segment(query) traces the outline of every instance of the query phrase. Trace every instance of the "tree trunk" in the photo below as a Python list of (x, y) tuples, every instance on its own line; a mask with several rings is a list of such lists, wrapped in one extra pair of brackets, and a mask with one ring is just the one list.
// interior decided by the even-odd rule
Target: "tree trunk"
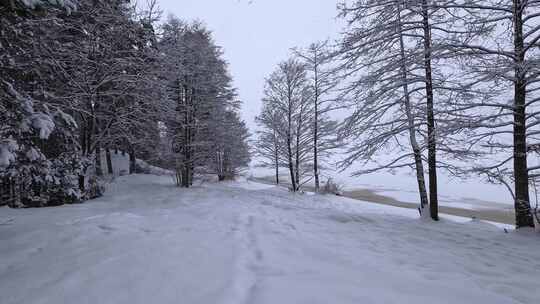
[(84, 195), (85, 190), (86, 192), (85, 185), (85, 176), (83, 175), (79, 175), (78, 177), (78, 181), (79, 189), (82, 195)]
[(130, 145), (129, 158), (129, 174), (135, 174), (136, 168), (136, 159), (135, 150), (133, 146), (134, 145)]
[(420, 199), (420, 209), (421, 217), (425, 218), (429, 215), (428, 210), (428, 198), (425, 184), (424, 171), (421, 150), (416, 138), (416, 129), (414, 123), (414, 118), (412, 113), (409, 88), (408, 83), (407, 67), (406, 62), (405, 49), (402, 30), (401, 13), (401, 7), (398, 7), (398, 27), (400, 38), (400, 46), (401, 68), (404, 96), (405, 110), (408, 123), (410, 144), (413, 150), (418, 187)]
[(315, 186), (315, 192), (319, 192), (320, 186), (319, 176), (318, 153), (318, 135), (319, 127), (318, 125), (319, 115), (318, 111), (319, 93), (318, 65), (317, 51), (315, 51), (314, 70), (314, 87), (315, 91), (314, 98), (314, 132), (313, 136), (314, 144), (313, 150), (314, 154), (314, 165), (313, 163)]
[(288, 163), (291, 181), (292, 191), (295, 192), (297, 188), (296, 183), (294, 171), (294, 169), (292, 157), (291, 137), (290, 132), (289, 133), (287, 136), (287, 140), (288, 158)]
[(293, 109), (292, 100), (292, 94), (291, 89), (289, 83), (287, 100), (288, 106), (287, 111), (288, 119), (287, 124), (288, 122), (287, 137), (288, 163), (290, 176), (291, 180), (292, 191), (295, 192), (297, 191), (297, 186), (294, 171), (294, 167), (292, 157), (293, 157), (292, 144), (292, 113)]
[(534, 224), (531, 212), (529, 193), (529, 180), (527, 162), (526, 122), (526, 81), (525, 72), (523, 69), (525, 60), (523, 30), (522, 9), (522, 0), (513, 0), (514, 47), (515, 57), (515, 80), (514, 87), (515, 91), (514, 102), (514, 116), (513, 139), (515, 194), (515, 204), (516, 228), (525, 227), (534, 227)]
[(217, 163), (217, 169), (218, 181), (224, 181), (226, 178), (224, 155), (226, 154), (218, 149), (217, 153), (216, 151)]
[(296, 151), (295, 168), (295, 178), (297, 190), (301, 189), (300, 188), (300, 165), (299, 152), (299, 148), (297, 147)]
[(20, 186), (17, 178), (10, 178), (9, 181), (9, 198), (8, 205), (12, 208), (19, 208), (23, 206), (22, 204), (21, 197), (22, 190)]
[(293, 110), (289, 106), (289, 111), (288, 116), (289, 120), (288, 125), (287, 137), (288, 163), (292, 189), (293, 192), (296, 192), (297, 187), (295, 178), (293, 162), (292, 157), (292, 153), (293, 155), (292, 149), (291, 126), (291, 122), (292, 116), (290, 112)]
[[(87, 129), (87, 124), (85, 119), (83, 115), (81, 115), (81, 122), (82, 120), (80, 134), (81, 149), (81, 153), (83, 157), (87, 157), (88, 153), (88, 142), (87, 138), (88, 134)], [(85, 196), (84, 195), (86, 191), (85, 182), (85, 170), (84, 169), (82, 174), (78, 176), (78, 185), (81, 195)]]
[(97, 143), (95, 149), (95, 165), (96, 175), (99, 176), (103, 176), (102, 162), (101, 157), (101, 148), (99, 143)]
[(296, 185), (297, 189), (294, 191), (296, 191), (300, 189), (300, 156), (300, 127), (302, 123), (301, 120), (298, 122), (299, 126), (297, 129), (296, 140), (295, 162), (295, 166), (296, 170), (295, 169)]
[(276, 185), (279, 185), (279, 167), (277, 163), (276, 162), (275, 169), (275, 177)]
[(96, 175), (99, 176), (103, 176), (103, 170), (101, 154), (101, 140), (99, 137), (100, 128), (98, 119), (94, 116), (93, 120), (93, 129), (92, 133), (94, 134), (95, 138), (95, 147), (93, 152), (95, 152), (95, 167)]
[(109, 148), (106, 148), (106, 156), (107, 168), (108, 174), (113, 175), (114, 173), (113, 167), (112, 163), (111, 152)]
[[(193, 117), (192, 109), (193, 105), (194, 91), (192, 88), (188, 98), (186, 98), (186, 116), (185, 120), (186, 126), (185, 130), (186, 142), (186, 182), (185, 187), (188, 188), (193, 185), (193, 174), (194, 168), (192, 150), (193, 149), (192, 142), (192, 125), (194, 124)], [(185, 90), (188, 92), (188, 89)]]
[(93, 153), (94, 151), (94, 144), (93, 139), (94, 141), (94, 135), (97, 134), (96, 125), (95, 113), (95, 109), (93, 105), (89, 101), (89, 106), (91, 114), (91, 116), (88, 121), (88, 126), (86, 129), (87, 133), (86, 137), (87, 141), (86, 147), (87, 145), (87, 154), (89, 155)]
[(87, 153), (87, 141), (86, 137), (87, 135), (86, 126), (86, 122), (85, 124), (84, 119), (81, 114), (82, 121), (83, 120), (81, 124), (80, 135), (81, 151), (82, 155), (86, 155)]
[(273, 131), (274, 137), (274, 157), (275, 173), (275, 177), (276, 185), (279, 185), (279, 162), (278, 145), (276, 132), (275, 127)]
[(436, 169), (437, 165), (436, 156), (436, 128), (434, 114), (434, 99), (432, 77), (431, 56), (432, 52), (431, 39), (431, 30), (429, 20), (429, 12), (427, 0), (422, 0), (423, 29), (424, 35), (424, 61), (425, 65), (426, 99), (427, 120), (428, 130), (428, 156), (429, 178), (429, 197), (430, 213), (433, 220), (438, 221), (438, 204), (437, 181), (437, 176)]

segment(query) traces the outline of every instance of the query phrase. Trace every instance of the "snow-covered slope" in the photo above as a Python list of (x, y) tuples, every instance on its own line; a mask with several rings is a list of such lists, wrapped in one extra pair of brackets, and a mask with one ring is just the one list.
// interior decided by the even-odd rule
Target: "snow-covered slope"
[(83, 204), (53, 208), (17, 210), (0, 207), (0, 300), (1, 304), (64, 303), (131, 303), (233, 304), (254, 303), (490, 303), (535, 303), (540, 297), (538, 278), (540, 271), (540, 240), (537, 235), (512, 231), (505, 233), (501, 228), (484, 223), (444, 218), (440, 223), (418, 221), (415, 211), (360, 202), (331, 196), (293, 195), (280, 188), (245, 182), (200, 185), (189, 190), (175, 188), (167, 176), (135, 175), (118, 178), (103, 198)]

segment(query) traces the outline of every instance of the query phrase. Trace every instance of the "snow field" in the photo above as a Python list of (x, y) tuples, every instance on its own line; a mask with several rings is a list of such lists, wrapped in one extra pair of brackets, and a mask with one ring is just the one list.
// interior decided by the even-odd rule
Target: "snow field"
[(104, 197), (84, 204), (54, 208), (16, 210), (0, 207), (0, 291), (2, 304), (29, 303), (247, 303), (534, 303), (540, 296), (538, 277), (540, 270), (540, 239), (533, 233), (512, 231), (505, 233), (502, 228), (486, 223), (446, 217), (439, 223), (420, 221), (415, 211), (361, 202), (332, 196), (294, 195), (281, 188), (249, 182), (207, 183), (188, 190), (175, 188), (167, 176), (135, 175), (116, 178)]

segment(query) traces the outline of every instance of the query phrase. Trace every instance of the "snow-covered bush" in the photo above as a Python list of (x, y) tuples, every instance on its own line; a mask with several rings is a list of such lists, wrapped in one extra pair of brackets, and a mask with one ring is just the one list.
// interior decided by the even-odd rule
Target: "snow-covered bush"
[(335, 182), (332, 178), (329, 178), (326, 182), (325, 184), (320, 191), (321, 194), (332, 194), (337, 195), (339, 196), (343, 194), (343, 187), (339, 184)]
[(49, 185), (50, 198), (49, 203), (51, 205), (72, 204), (81, 202), (83, 198), (83, 193), (80, 191), (78, 183), (78, 176), (84, 173), (84, 163), (80, 158), (78, 154), (64, 153), (53, 161), (53, 165), (51, 169), (51, 173), (52, 181)]
[(105, 191), (105, 187), (102, 181), (101, 181), (95, 176), (91, 176), (88, 182), (88, 188), (84, 195), (85, 195), (85, 199), (94, 199), (102, 196)]

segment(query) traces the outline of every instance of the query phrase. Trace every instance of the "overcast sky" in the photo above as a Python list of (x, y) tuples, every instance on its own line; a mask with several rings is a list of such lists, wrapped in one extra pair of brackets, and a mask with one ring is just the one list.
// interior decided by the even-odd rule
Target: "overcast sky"
[(171, 13), (183, 19), (191, 20), (196, 19), (203, 21), (213, 33), (217, 44), (223, 47), (225, 52), (225, 58), (229, 61), (230, 69), (243, 104), (242, 114), (249, 126), (253, 128), (253, 119), (259, 113), (265, 77), (269, 75), (280, 61), (287, 59), (291, 48), (299, 46), (306, 46), (315, 41), (337, 37), (341, 27), (335, 17), (337, 13), (335, 0), (255, 0), (251, 1), (247, 0), (160, 0), (160, 5), (166, 15)]

